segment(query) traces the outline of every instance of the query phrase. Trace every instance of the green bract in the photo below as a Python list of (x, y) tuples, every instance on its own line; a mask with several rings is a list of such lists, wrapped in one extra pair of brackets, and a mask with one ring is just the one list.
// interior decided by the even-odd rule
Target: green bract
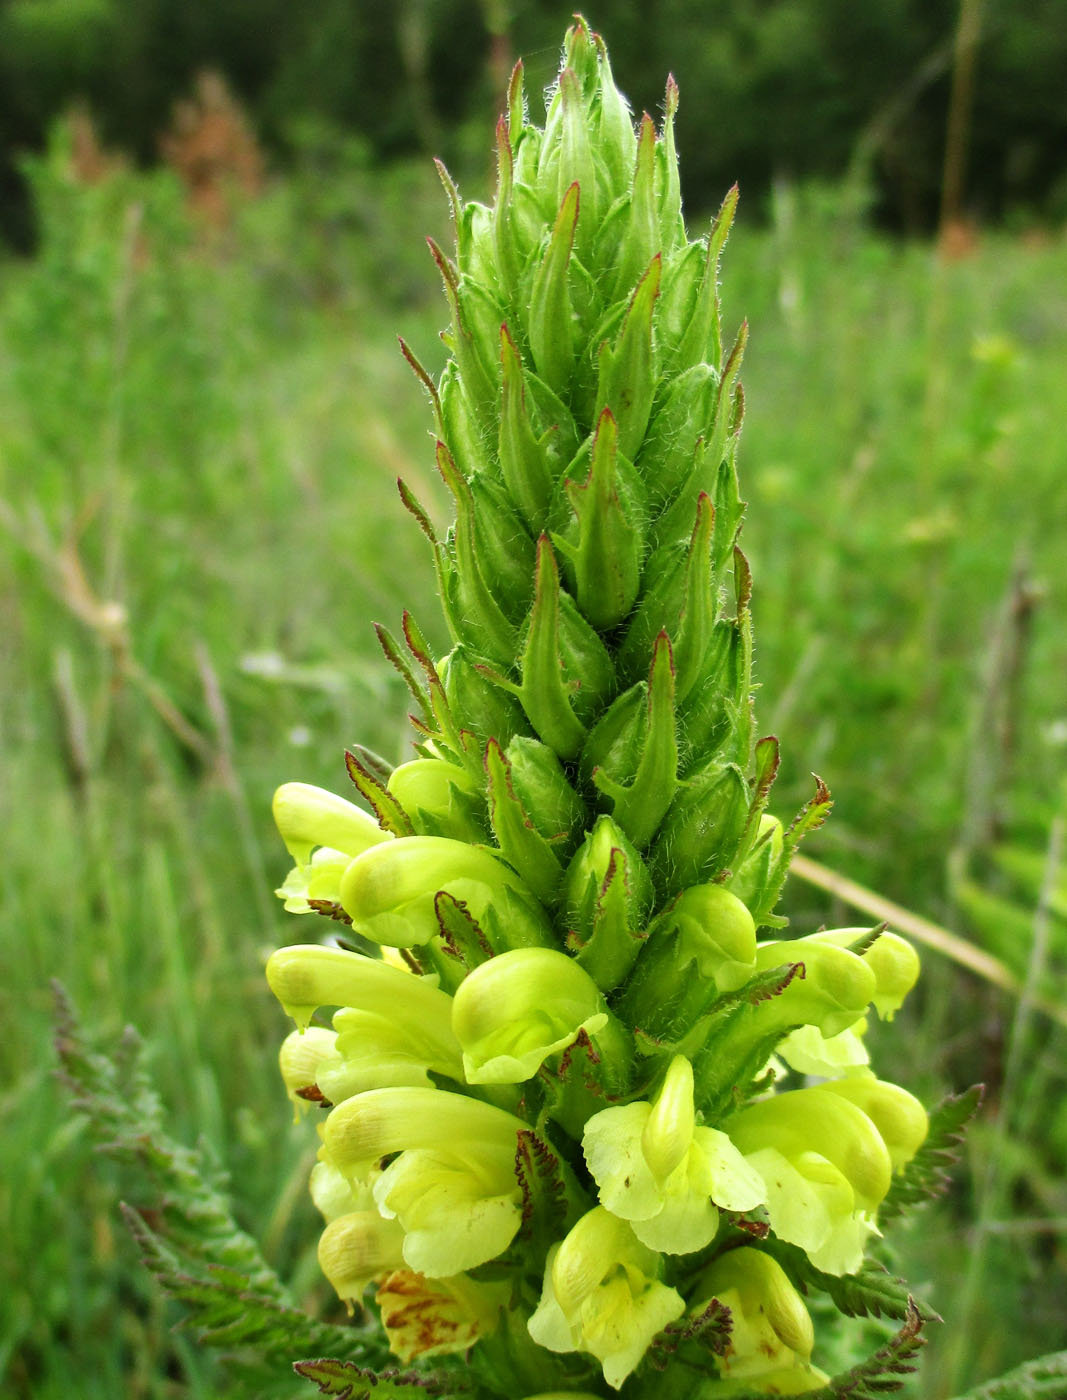
[(669, 80), (663, 126), (633, 121), (600, 41), (580, 19), (570, 31), (543, 129), (529, 120), (519, 65), (497, 133), (499, 181), (493, 206), (464, 202), (446, 177), (456, 227), (454, 257), (433, 246), (450, 312), (448, 367), (435, 383), (404, 347), (430, 396), (437, 437), (436, 464), (455, 502), (455, 524), (442, 537), (406, 485), (402, 496), (428, 538), (452, 643), (436, 660), (411, 616), (379, 639), (416, 699), (416, 755), (393, 770), (362, 750), (346, 756), (349, 775), (372, 813), (301, 783), (279, 789), (275, 815), (297, 867), (280, 891), (290, 909), (338, 918), (369, 952), (309, 944), (280, 950), (267, 966), (271, 988), (302, 1029), (325, 1009), (334, 1019), (287, 1038), (280, 1057), (287, 1092), (326, 1113), (311, 1195), (326, 1219), (319, 1260), (342, 1300), (354, 1304), (372, 1287), (390, 1349), (405, 1364), (459, 1367), (474, 1399), (589, 1400), (624, 1386), (632, 1399), (818, 1389), (819, 1340), (798, 1290), (859, 1271), (885, 1195), (924, 1141), (927, 1114), (907, 1092), (874, 1077), (862, 1039), (870, 1010), (890, 1019), (917, 977), (916, 955), (885, 930), (844, 929), (789, 938), (774, 910), (797, 841), (830, 807), (824, 787), (789, 829), (764, 811), (778, 764), (777, 740), (754, 738), (749, 567), (737, 544), (743, 509), (734, 465), (743, 403), (738, 375), (745, 335), (724, 354), (716, 282), (737, 196), (732, 191), (706, 237), (690, 242), (683, 224), (673, 130), (679, 92)]

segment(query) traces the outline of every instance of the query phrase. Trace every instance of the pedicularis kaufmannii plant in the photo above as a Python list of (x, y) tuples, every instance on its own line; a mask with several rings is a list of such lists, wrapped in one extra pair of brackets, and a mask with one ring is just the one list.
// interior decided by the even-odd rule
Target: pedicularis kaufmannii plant
[[(891, 1019), (919, 973), (913, 949), (886, 929), (845, 928), (786, 937), (775, 910), (793, 850), (830, 807), (823, 787), (788, 829), (764, 810), (779, 758), (776, 739), (754, 737), (749, 570), (737, 543), (743, 510), (735, 470), (743, 336), (723, 355), (716, 279), (737, 196), (731, 191), (706, 240), (686, 237), (673, 133), (678, 91), (669, 79), (663, 123), (633, 122), (600, 40), (580, 20), (570, 31), (543, 130), (528, 121), (519, 66), (498, 128), (499, 182), (493, 207), (463, 202), (446, 177), (457, 232), (454, 260), (432, 244), (451, 312), (449, 364), (436, 385), (407, 352), (433, 403), (437, 465), (455, 503), (455, 525), (441, 538), (407, 487), (402, 496), (429, 539), (453, 649), (435, 659), (411, 617), (379, 639), (415, 696), (416, 758), (393, 769), (363, 749), (346, 755), (350, 777), (374, 813), (297, 782), (278, 790), (274, 815), (296, 865), (280, 891), (291, 911), (327, 913), (352, 928), (335, 941), (282, 948), (268, 963), (269, 985), (298, 1026), (281, 1047), (282, 1074), (291, 1096), (323, 1113), (311, 1194), (325, 1221), (318, 1258), (341, 1300), (376, 1307), (392, 1353), (411, 1369), (388, 1384), (428, 1383), (488, 1397), (678, 1397), (814, 1391), (827, 1384), (807, 1300), (821, 1296), (821, 1312), (889, 1314), (905, 1323), (882, 1363), (903, 1363), (920, 1315), (899, 1284), (864, 1261), (881, 1209), (927, 1135), (928, 1117), (915, 1097), (871, 1071), (863, 1035), (870, 1014)], [(336, 1008), (330, 1029), (311, 1022), (320, 1008)]]

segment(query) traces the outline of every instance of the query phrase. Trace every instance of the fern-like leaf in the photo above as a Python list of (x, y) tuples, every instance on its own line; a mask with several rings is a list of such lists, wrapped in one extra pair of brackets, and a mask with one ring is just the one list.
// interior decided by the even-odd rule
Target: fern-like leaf
[[(364, 1340), (360, 1332), (317, 1322), (298, 1309), (252, 1286), (241, 1271), (208, 1262), (196, 1273), (186, 1268), (180, 1255), (147, 1223), (144, 1215), (123, 1204), (122, 1213), (145, 1264), (164, 1290), (185, 1309), (180, 1326), (193, 1332), (200, 1343), (228, 1351), (252, 1349), (261, 1360), (271, 1363), (288, 1363), (294, 1351), (309, 1347), (328, 1348), (350, 1355), (366, 1355)], [(368, 1339), (378, 1355), (379, 1350), (372, 1333)]]
[(353, 1362), (331, 1358), (297, 1361), (293, 1368), (298, 1374), (318, 1385), (320, 1393), (343, 1400), (427, 1400), (430, 1396), (446, 1400), (470, 1393), (468, 1389), (450, 1379), (446, 1380), (429, 1375), (420, 1375), (412, 1372), (402, 1373), (395, 1370), (379, 1373), (362, 1368)]
[(979, 1385), (958, 1396), (955, 1400), (1067, 1400), (1067, 1349), (1033, 1359), (1002, 1375)]
[(143, 1069), (141, 1039), (128, 1027), (111, 1058), (90, 1048), (64, 989), (55, 983), (56, 1043), (62, 1075), (72, 1093), (75, 1107), (87, 1114), (101, 1151), (134, 1165), (151, 1188), (152, 1205), (136, 1210), (124, 1205), (123, 1214), (145, 1262), (162, 1287), (186, 1308), (184, 1324), (206, 1343), (232, 1350), (252, 1347), (266, 1362), (286, 1361), (313, 1348), (376, 1362), (387, 1356), (379, 1340), (366, 1340), (358, 1330), (317, 1323), (297, 1308), (254, 1240), (235, 1223), (225, 1191), (225, 1177), (204, 1149), (194, 1150), (175, 1142), (165, 1131), (162, 1103)]
[(918, 1354), (926, 1340), (922, 1333), (924, 1319), (917, 1305), (909, 1298), (904, 1325), (887, 1343), (866, 1360), (830, 1381), (825, 1387), (806, 1393), (806, 1400), (878, 1400), (881, 1396), (900, 1390), (907, 1376), (916, 1371)]
[(765, 1246), (804, 1291), (813, 1288), (828, 1295), (839, 1310), (847, 1316), (882, 1318), (904, 1321), (909, 1315), (909, 1307), (914, 1306), (926, 1322), (941, 1322), (940, 1316), (926, 1305), (912, 1298), (904, 1281), (894, 1276), (880, 1263), (874, 1260), (866, 1260), (860, 1270), (853, 1274), (838, 1276), (823, 1273), (812, 1265), (803, 1249), (772, 1238)]

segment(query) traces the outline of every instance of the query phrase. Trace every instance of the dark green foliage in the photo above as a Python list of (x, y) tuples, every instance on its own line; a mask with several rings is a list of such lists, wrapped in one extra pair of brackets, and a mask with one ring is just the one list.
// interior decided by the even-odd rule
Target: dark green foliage
[[(174, 1142), (166, 1132), (164, 1108), (143, 1067), (141, 1039), (132, 1028), (127, 1028), (111, 1059), (91, 1049), (86, 1041), (74, 1010), (61, 984), (53, 985), (56, 1007), (56, 1049), (74, 1107), (87, 1115), (99, 1142), (113, 1155), (134, 1160), (149, 1174), (156, 1198), (165, 1201), (161, 1225), (172, 1248), (190, 1252), (191, 1257), (242, 1271), (249, 1286), (276, 1303), (284, 1298), (284, 1288), (263, 1259), (253, 1238), (235, 1226), (224, 1191), (224, 1179), (210, 1160), (201, 1153)], [(145, 1241), (155, 1243), (151, 1233)]]
[[(704, 1361), (707, 1353), (723, 1356), (729, 1346), (732, 1322), (730, 1310), (714, 1297), (701, 1312), (683, 1322), (670, 1324), (652, 1340), (649, 1350), (649, 1363), (658, 1371), (664, 1371), (677, 1355), (683, 1364)], [(687, 1379), (692, 1383), (693, 1376), (691, 1370)]]

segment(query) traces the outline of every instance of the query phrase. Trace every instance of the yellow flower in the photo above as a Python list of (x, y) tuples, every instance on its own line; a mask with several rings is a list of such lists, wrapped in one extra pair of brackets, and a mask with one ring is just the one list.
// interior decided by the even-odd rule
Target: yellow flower
[(430, 1278), (409, 1269), (399, 1268), (384, 1279), (378, 1290), (376, 1299), (391, 1350), (405, 1363), (419, 1357), (466, 1351), (482, 1334), (492, 1332), (508, 1291), (502, 1287), (478, 1283), (462, 1274), (448, 1278)]
[(519, 1228), (521, 1195), (514, 1169), (518, 1132), (526, 1126), (523, 1121), (482, 1101), (436, 1089), (398, 1087), (373, 1090), (358, 1095), (335, 1108), (326, 1121), (324, 1139), (329, 1156), (342, 1172), (359, 1180), (384, 1157), (399, 1153), (373, 1183), (374, 1199), (382, 1216), (397, 1218), (404, 1231), (403, 1258), (410, 1267), (432, 1277), (448, 1277), (484, 1263), (505, 1251)]
[(743, 1247), (726, 1252), (702, 1273), (695, 1290), (697, 1313), (714, 1297), (730, 1311), (731, 1327), (728, 1351), (715, 1360), (723, 1377), (741, 1383), (741, 1388), (785, 1395), (801, 1393), (824, 1385), (829, 1377), (810, 1364), (814, 1340), (812, 1323), (804, 1303), (779, 1264), (771, 1256), (755, 1248)]
[(385, 1220), (373, 1209), (344, 1214), (327, 1223), (318, 1244), (318, 1256), (320, 1267), (342, 1301), (352, 1310), (352, 1304), (360, 1302), (367, 1285), (402, 1262), (403, 1232), (395, 1221)]
[(869, 1116), (828, 1085), (780, 1093), (750, 1105), (729, 1122), (730, 1136), (765, 1182), (767, 1209), (772, 1229), (779, 1238), (803, 1247), (816, 1267), (835, 1276), (854, 1272), (861, 1267), (865, 1242), (876, 1230), (874, 1215), (889, 1186), (893, 1167), (885, 1142)]
[(587, 1163), (599, 1189), (601, 1203), (615, 1215), (629, 1221), (637, 1238), (648, 1247), (672, 1253), (689, 1253), (705, 1247), (717, 1232), (719, 1217), (717, 1206), (739, 1211), (753, 1209), (767, 1197), (765, 1184), (724, 1132), (696, 1124), (693, 1096), (693, 1073), (689, 1060), (676, 1055), (655, 1100), (604, 1109), (588, 1121), (582, 1143)]
[(606, 1382), (617, 1390), (637, 1366), (655, 1335), (684, 1312), (686, 1304), (676, 1290), (658, 1282), (659, 1256), (638, 1241), (629, 1225), (598, 1205), (579, 1220), (561, 1244), (548, 1252), (541, 1300), (528, 1325), (531, 1336), (539, 1344), (555, 1352), (580, 1351), (589, 1353), (600, 1360)]

